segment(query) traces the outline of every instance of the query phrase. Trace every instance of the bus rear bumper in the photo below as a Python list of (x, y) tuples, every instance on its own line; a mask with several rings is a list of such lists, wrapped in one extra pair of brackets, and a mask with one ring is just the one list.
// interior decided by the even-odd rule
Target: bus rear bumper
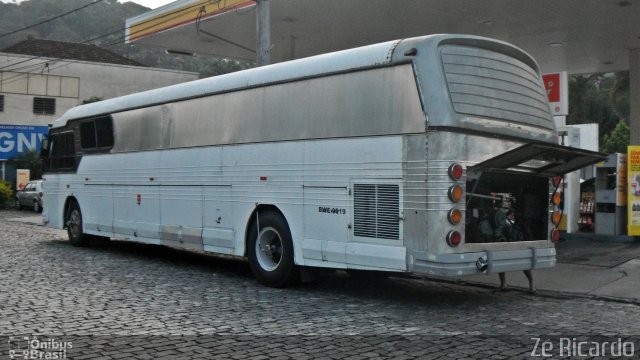
[(409, 259), (409, 271), (420, 274), (443, 276), (459, 276), (485, 273), (489, 274), (494, 273), (547, 268), (553, 267), (556, 262), (556, 252), (554, 247), (547, 248), (531, 248), (518, 250), (490, 251), (431, 255), (423, 253), (413, 253)]

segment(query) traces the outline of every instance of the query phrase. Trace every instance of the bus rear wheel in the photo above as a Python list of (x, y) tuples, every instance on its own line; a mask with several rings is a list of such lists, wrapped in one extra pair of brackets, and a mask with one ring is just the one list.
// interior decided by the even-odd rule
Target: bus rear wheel
[(66, 218), (66, 222), (67, 231), (70, 243), (75, 246), (85, 246), (89, 244), (89, 239), (88, 235), (84, 234), (83, 231), (82, 214), (78, 205), (76, 202), (72, 202), (69, 207), (68, 214)]
[(292, 239), (288, 225), (284, 219), (280, 214), (269, 211), (270, 212), (259, 213), (249, 228), (248, 255), (249, 263), (253, 273), (257, 280), (264, 285), (272, 287), (283, 287), (295, 283), (299, 278), (299, 268), (295, 265)]

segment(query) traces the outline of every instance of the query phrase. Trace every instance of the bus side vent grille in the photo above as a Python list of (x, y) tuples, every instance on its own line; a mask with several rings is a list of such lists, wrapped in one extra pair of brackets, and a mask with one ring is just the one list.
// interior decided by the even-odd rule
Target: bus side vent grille
[(375, 238), (399, 240), (399, 185), (373, 184), (354, 184), (354, 236)]

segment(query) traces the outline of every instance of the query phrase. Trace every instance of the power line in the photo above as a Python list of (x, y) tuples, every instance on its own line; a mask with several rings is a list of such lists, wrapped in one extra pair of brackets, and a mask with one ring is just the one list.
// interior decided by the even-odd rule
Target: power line
[[(104, 47), (109, 47), (115, 45), (123, 45), (118, 42), (126, 39), (126, 38), (154, 27), (163, 23), (177, 18), (183, 15), (183, 13), (197, 7), (202, 7), (204, 3), (200, 2), (184, 8), (174, 10), (174, 11), (164, 14), (158, 17), (146, 20), (135, 25), (137, 26), (173, 15), (178, 13), (182, 13), (172, 18), (163, 20), (162, 22), (140, 29), (132, 33), (116, 38), (114, 42), (99, 46)], [(53, 58), (43, 62), (35, 64), (22, 66), (22, 67), (9, 69), (6, 71), (13, 71), (35, 67), (53, 61), (62, 60), (62, 58)], [(36, 59), (46, 57), (43, 55), (39, 56), (33, 56), (33, 57), (0, 67), (0, 70), (4, 70), (10, 67), (24, 63)], [(81, 42), (80, 44), (86, 44), (90, 42), (98, 40), (123, 31), (120, 27), (118, 29), (109, 33)], [(219, 3), (224, 0), (209, 0), (212, 2)], [(125, 31), (132, 28), (130, 27), (125, 27)], [(54, 53), (49, 55), (52, 56), (56, 54)], [(220, 40), (225, 41), (225, 38)], [(235, 44), (237, 46), (243, 47), (242, 46)]]
[(39, 22), (4, 34), (0, 34), (0, 38), (17, 33), (18, 32), (32, 28), (60, 18), (70, 14), (76, 12), (103, 1), (104, 0), (96, 0), (92, 2), (84, 5), (80, 7), (59, 15)]

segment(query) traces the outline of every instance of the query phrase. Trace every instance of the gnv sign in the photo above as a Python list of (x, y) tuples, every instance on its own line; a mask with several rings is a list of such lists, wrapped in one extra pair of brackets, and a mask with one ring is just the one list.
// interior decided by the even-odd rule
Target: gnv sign
[(0, 124), (0, 160), (6, 160), (23, 155), (30, 151), (38, 151), (40, 150), (43, 137), (48, 133), (48, 126), (9, 125), (4, 125)]

